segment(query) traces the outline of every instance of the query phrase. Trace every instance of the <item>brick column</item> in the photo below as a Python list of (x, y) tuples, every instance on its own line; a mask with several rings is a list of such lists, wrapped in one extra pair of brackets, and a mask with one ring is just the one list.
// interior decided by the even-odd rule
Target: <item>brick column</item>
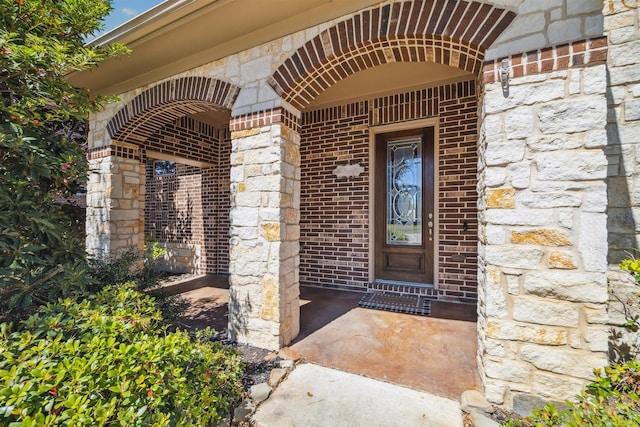
[(232, 199), (230, 218), (230, 284), (229, 329), (231, 338), (235, 341), (273, 350), (281, 348), (291, 342), (299, 333), (299, 282), (298, 271), (299, 263), (300, 137), (295, 125), (282, 123), (284, 116), (289, 114), (283, 108), (271, 111), (232, 119), (231, 189)]
[[(486, 66), (484, 98), (481, 103), (481, 126), (479, 174), (479, 305), (478, 309), (479, 366), (486, 396), (492, 402), (512, 407), (518, 412), (526, 413), (548, 401), (561, 401), (572, 398), (594, 377), (593, 369), (607, 365), (608, 343), (607, 310), (607, 192), (606, 183), (607, 163), (604, 151), (607, 144), (606, 123), (606, 41), (599, 39), (550, 48), (527, 56), (525, 65), (510, 58), (514, 71), (507, 97), (495, 79), (498, 63)], [(547, 57), (554, 59), (551, 70), (543, 72)]]
[(89, 155), (89, 166), (90, 172), (87, 185), (86, 240), (87, 250), (90, 256), (103, 257), (129, 248), (144, 249), (144, 190), (145, 174), (144, 167), (140, 161), (139, 149), (111, 146), (91, 151)]

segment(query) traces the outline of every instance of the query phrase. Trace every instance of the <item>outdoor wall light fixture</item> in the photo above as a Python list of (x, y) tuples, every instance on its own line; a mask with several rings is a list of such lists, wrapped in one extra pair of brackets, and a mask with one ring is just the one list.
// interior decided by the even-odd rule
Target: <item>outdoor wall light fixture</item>
[(502, 60), (501, 67), (498, 69), (499, 79), (500, 80), (504, 96), (508, 96), (509, 90), (509, 75), (511, 68), (509, 65), (509, 60), (506, 58)]
[(509, 65), (509, 61), (506, 57), (502, 62), (501, 66), (498, 71), (499, 75), (499, 78), (503, 88), (504, 88), (508, 87), (509, 81), (508, 83), (509, 75), (511, 69)]

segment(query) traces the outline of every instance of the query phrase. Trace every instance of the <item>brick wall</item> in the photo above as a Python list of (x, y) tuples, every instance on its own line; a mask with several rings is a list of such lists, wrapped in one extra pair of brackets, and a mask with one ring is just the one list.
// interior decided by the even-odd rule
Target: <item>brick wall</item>
[(477, 102), (474, 84), (469, 82), (465, 84), (454, 85), (440, 89), (439, 110), (440, 123), (438, 192), (439, 198), (439, 297), (446, 297), (461, 302), (474, 303), (477, 298), (477, 125)]
[(215, 175), (209, 180), (217, 185), (213, 188), (205, 186), (204, 192), (208, 198), (215, 200), (214, 205), (217, 208), (215, 216), (211, 217), (215, 223), (215, 231), (211, 237), (207, 236), (206, 240), (207, 244), (207, 258), (213, 260), (215, 255), (215, 264), (212, 263), (207, 269), (207, 273), (218, 274), (229, 274), (229, 237), (230, 221), (229, 217), (231, 201), (230, 188), (230, 170), (231, 140), (229, 129), (220, 130), (218, 146), (218, 157), (216, 165), (212, 171)]
[[(369, 101), (322, 109), (303, 114), (301, 138), (300, 265), (300, 284), (351, 289), (366, 289), (368, 278), (368, 175), (369, 137), (368, 133), (369, 113)], [(358, 178), (338, 179), (331, 173), (337, 165), (360, 163), (366, 170)]]
[(149, 159), (146, 163), (145, 222), (145, 236), (159, 242), (167, 251), (166, 259), (160, 261), (161, 267), (174, 271), (199, 271), (203, 267), (202, 248), (204, 237), (202, 186), (202, 168), (176, 163), (176, 175), (154, 176), (153, 169), (154, 159)]
[(159, 241), (175, 243), (183, 243), (190, 242), (199, 245), (203, 243), (203, 218), (201, 185), (202, 181), (202, 168), (176, 163), (176, 175), (154, 176), (153, 169), (154, 159), (148, 159), (146, 163), (145, 226), (145, 235)]
[(218, 149), (216, 147), (223, 137), (224, 131), (205, 123), (193, 119), (188, 117), (182, 117), (162, 127), (158, 132), (154, 134), (145, 141), (145, 149), (192, 160), (216, 164), (218, 159)]
[[(365, 291), (368, 285), (369, 199), (369, 126), (440, 116), (438, 192), (439, 196), (439, 269), (438, 298), (464, 302), (475, 302), (477, 298), (476, 279), (477, 214), (476, 210), (477, 120), (475, 83), (471, 81), (429, 89), (425, 89), (305, 112), (302, 118), (301, 145), (301, 219), (300, 284)], [(366, 170), (359, 176), (346, 179), (334, 177), (333, 170), (339, 165), (359, 163)]]
[(145, 149), (183, 158), (211, 163), (211, 167), (203, 168), (177, 163), (176, 175), (157, 177), (153, 175), (153, 159), (146, 159), (145, 236), (153, 238), (167, 248), (168, 254), (163, 266), (171, 270), (218, 274), (226, 274), (228, 269), (229, 189), (229, 172), (230, 138), (229, 129), (220, 129), (184, 116), (167, 125), (148, 139)]

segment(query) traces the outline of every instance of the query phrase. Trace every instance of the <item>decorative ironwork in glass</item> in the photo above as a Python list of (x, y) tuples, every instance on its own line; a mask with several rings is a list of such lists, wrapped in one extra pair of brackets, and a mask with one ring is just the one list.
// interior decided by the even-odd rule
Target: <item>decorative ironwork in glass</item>
[(422, 142), (418, 137), (414, 139), (397, 141), (387, 141), (387, 191), (386, 216), (387, 232), (386, 243), (394, 245), (422, 245), (422, 237)]
[(153, 165), (154, 167), (154, 176), (166, 176), (175, 175), (176, 171), (176, 162), (172, 161), (160, 160), (156, 160)]

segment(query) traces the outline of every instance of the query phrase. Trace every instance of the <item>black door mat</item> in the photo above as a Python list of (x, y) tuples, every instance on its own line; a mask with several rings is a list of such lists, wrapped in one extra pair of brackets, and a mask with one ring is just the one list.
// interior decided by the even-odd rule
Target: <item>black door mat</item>
[(357, 305), (364, 308), (377, 309), (402, 313), (426, 316), (430, 316), (431, 312), (431, 300), (425, 298), (421, 296), (413, 295), (403, 295), (379, 293), (368, 293), (363, 296)]

